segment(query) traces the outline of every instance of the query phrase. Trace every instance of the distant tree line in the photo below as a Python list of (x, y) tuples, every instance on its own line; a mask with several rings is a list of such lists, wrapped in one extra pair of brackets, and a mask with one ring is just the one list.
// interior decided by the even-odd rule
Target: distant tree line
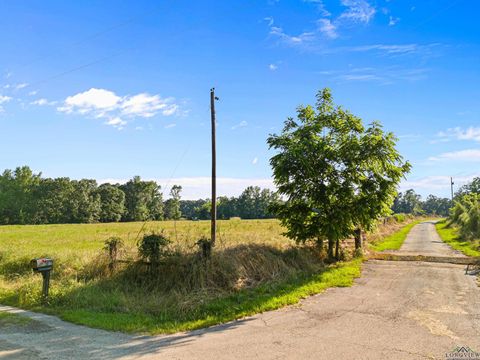
[[(25, 166), (10, 170), (5, 170), (0, 176), (0, 224), (42, 224), (65, 223), (84, 223), (178, 219), (182, 218), (193, 219), (210, 219), (211, 200), (180, 200), (181, 186), (174, 185), (169, 193), (171, 197), (164, 202), (160, 186), (155, 181), (144, 181), (137, 175), (124, 184), (99, 184), (93, 179), (72, 180), (66, 177), (54, 178), (46, 178), (34, 173), (29, 167)], [(269, 218), (274, 216), (268, 209), (271, 202), (279, 200), (273, 191), (256, 187), (248, 187), (238, 198), (219, 197), (218, 202), (218, 219), (227, 219), (231, 217), (254, 218)]]
[[(224, 196), (217, 199), (217, 219), (228, 219), (234, 217), (239, 217), (243, 219), (257, 219), (274, 218), (275, 216), (271, 209), (273, 204), (279, 203), (280, 199), (277, 193), (268, 189), (262, 189), (256, 186), (250, 186), (245, 189), (239, 197), (228, 197)], [(199, 200), (184, 200), (180, 202), (180, 210), (184, 218), (201, 220), (210, 219), (211, 199), (201, 199)]]
[(391, 210), (395, 213), (401, 213), (417, 215), (429, 215), (448, 216), (450, 209), (452, 206), (452, 201), (447, 198), (443, 198), (432, 195), (430, 195), (423, 201), (420, 195), (415, 193), (414, 189), (410, 189), (402, 193), (401, 191), (395, 199)]

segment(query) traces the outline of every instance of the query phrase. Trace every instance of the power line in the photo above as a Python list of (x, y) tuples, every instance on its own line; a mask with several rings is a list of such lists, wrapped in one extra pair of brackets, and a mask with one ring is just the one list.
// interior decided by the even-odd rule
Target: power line
[(38, 81), (32, 83), (27, 85), (27, 87), (37, 87), (42, 84), (69, 74), (97, 64), (106, 61), (132, 49), (130, 48), (131, 49), (126, 49), (118, 52), (114, 54), (106, 56), (88, 63), (79, 66), (62, 72)]

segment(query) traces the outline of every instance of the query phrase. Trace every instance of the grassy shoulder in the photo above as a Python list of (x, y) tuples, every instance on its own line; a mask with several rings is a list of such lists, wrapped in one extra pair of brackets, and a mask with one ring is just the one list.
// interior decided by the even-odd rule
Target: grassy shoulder
[(470, 241), (459, 238), (458, 231), (455, 227), (449, 227), (446, 220), (441, 221), (436, 223), (436, 229), (439, 235), (443, 241), (449, 245), (454, 249), (459, 251), (468, 256), (476, 257), (480, 256), (479, 245), (479, 241)]
[(386, 250), (397, 250), (401, 247), (412, 228), (423, 220), (416, 220), (401, 228), (400, 230), (378, 241), (369, 244), (370, 249), (378, 252)]
[[(108, 330), (139, 333), (156, 334), (192, 330), (230, 321), (254, 314), (276, 309), (299, 302), (303, 298), (319, 293), (330, 287), (342, 287), (351, 286), (356, 278), (360, 276), (362, 260), (356, 259), (328, 266), (318, 273), (314, 274), (297, 274), (281, 281), (268, 282), (252, 288), (243, 289), (231, 294), (217, 298), (199, 297), (192, 293), (192, 301), (196, 301), (197, 305), (181, 307), (173, 305), (169, 307), (164, 306), (156, 312), (148, 308), (148, 298), (145, 311), (130, 311), (123, 306), (119, 307), (120, 298), (129, 295), (104, 286), (100, 283), (82, 287), (72, 291), (65, 290), (64, 301), (46, 306), (41, 305), (37, 302), (23, 304), (24, 307), (58, 316), (65, 320), (75, 323)], [(15, 294), (4, 289), (0, 293), (0, 302), (18, 306), (22, 299)], [(104, 303), (104, 307), (98, 307), (92, 299), (96, 298)], [(133, 296), (128, 300), (134, 305)]]
[(169, 313), (164, 313), (160, 316), (141, 314), (100, 313), (84, 310), (59, 310), (59, 315), (64, 319), (76, 323), (115, 331), (142, 332), (153, 334), (164, 333), (171, 333), (202, 328), (242, 318), (251, 315), (279, 308), (297, 303), (304, 298), (321, 292), (330, 287), (342, 287), (351, 286), (355, 278), (359, 277), (361, 273), (361, 259), (349, 261), (330, 266), (318, 274), (293, 277), (287, 280), (276, 283), (265, 284), (251, 289), (246, 289), (229, 296), (208, 301), (181, 315), (175, 312)]

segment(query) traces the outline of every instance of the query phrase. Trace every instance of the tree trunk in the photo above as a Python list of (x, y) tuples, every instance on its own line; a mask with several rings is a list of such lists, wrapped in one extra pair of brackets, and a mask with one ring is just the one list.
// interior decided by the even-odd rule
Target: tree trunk
[(335, 243), (333, 239), (328, 239), (328, 257), (331, 261), (334, 257), (334, 245)]
[(339, 260), (339, 239), (336, 240), (335, 255), (335, 259), (338, 260)]
[(356, 228), (354, 232), (355, 244), (355, 250), (361, 249), (362, 247), (362, 232), (360, 228)]

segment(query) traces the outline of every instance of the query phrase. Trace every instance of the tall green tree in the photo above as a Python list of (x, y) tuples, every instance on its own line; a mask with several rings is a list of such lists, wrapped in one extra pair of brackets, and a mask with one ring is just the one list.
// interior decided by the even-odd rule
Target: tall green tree
[(414, 189), (410, 189), (403, 193), (400, 192), (395, 199), (391, 210), (395, 213), (401, 213), (419, 215), (423, 213), (421, 197), (420, 195), (415, 193)]
[(180, 194), (182, 190), (182, 187), (178, 185), (173, 185), (170, 191), (170, 197), (165, 203), (164, 209), (165, 213), (165, 218), (173, 220), (179, 220), (182, 215), (180, 204), (181, 198)]
[(298, 106), (297, 111), (297, 119), (288, 118), (281, 133), (272, 135), (266, 140), (270, 148), (277, 151), (270, 161), (273, 170), (274, 182), (286, 201), (276, 205), (276, 211), (283, 225), (287, 228), (286, 235), (298, 242), (315, 241), (322, 245), (324, 240), (328, 240), (328, 256), (333, 259), (335, 244), (337, 258), (339, 241), (353, 235), (357, 228), (370, 229), (379, 217), (388, 214), (397, 192), (398, 183), (410, 168), (396, 149), (396, 137), (391, 133), (385, 133), (379, 123), (375, 122), (365, 128), (360, 119), (341, 107), (335, 106), (329, 88), (318, 92), (316, 106)]
[(126, 211), (123, 220), (128, 221), (160, 220), (164, 217), (162, 195), (160, 192), (160, 186), (153, 181), (142, 181), (139, 176), (135, 176), (135, 177), (120, 187), (125, 192), (125, 205)]
[(100, 197), (100, 213), (99, 218), (100, 222), (116, 222), (120, 221), (122, 217), (125, 212), (125, 193), (117, 186), (106, 183), (99, 186), (97, 192)]
[(0, 177), (0, 223), (5, 224), (22, 224), (29, 223), (33, 215), (35, 203), (34, 204), (32, 193), (41, 181), (41, 174), (34, 174), (32, 170), (27, 166), (18, 167), (13, 171), (6, 169)]

